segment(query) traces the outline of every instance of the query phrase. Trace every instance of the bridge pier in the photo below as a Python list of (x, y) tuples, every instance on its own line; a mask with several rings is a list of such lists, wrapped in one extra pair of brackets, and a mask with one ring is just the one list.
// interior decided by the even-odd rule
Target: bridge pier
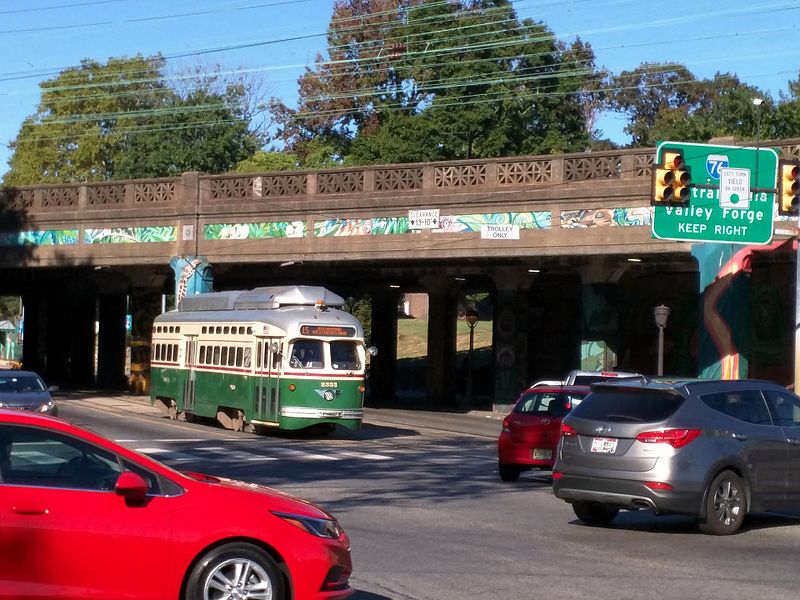
[(379, 400), (390, 400), (396, 398), (397, 334), (398, 329), (397, 318), (397, 307), (401, 293), (394, 289), (382, 289), (371, 292), (372, 305), (371, 338), (370, 343), (378, 349), (378, 354), (370, 359), (370, 392), (372, 397)]
[(429, 310), (426, 373), (426, 386), (428, 402), (435, 405), (456, 405), (454, 378), (455, 378), (457, 318), (457, 289), (448, 281), (439, 278), (428, 281)]

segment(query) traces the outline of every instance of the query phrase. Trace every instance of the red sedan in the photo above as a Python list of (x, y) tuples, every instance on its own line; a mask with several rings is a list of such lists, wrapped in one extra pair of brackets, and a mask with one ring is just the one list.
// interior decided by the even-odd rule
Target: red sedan
[(590, 392), (590, 388), (585, 386), (539, 386), (525, 391), (516, 402), (512, 410), (504, 419), (498, 443), (499, 472), (502, 480), (510, 482), (517, 480), (523, 471), (535, 468), (544, 469), (551, 469), (555, 461), (556, 450), (560, 437), (561, 419)]
[(0, 598), (19, 600), (71, 600), (75, 599), (118, 600), (210, 600), (233, 599), (270, 600), (337, 600), (351, 595), (348, 579), (352, 570), (349, 539), (332, 516), (310, 503), (266, 487), (196, 474), (184, 474), (60, 419), (18, 411), (0, 409)]

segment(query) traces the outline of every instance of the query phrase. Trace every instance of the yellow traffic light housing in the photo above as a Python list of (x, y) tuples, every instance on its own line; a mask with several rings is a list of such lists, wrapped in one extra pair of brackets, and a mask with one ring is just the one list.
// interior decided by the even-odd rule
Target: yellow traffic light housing
[(653, 174), (653, 187), (651, 204), (655, 206), (662, 204), (684, 204), (688, 202), (690, 194), (691, 174), (685, 163), (682, 151), (674, 149), (665, 149), (662, 154), (661, 164), (654, 165)]
[(800, 199), (800, 161), (794, 160), (787, 160), (781, 159), (779, 163), (778, 192), (778, 213), (784, 215), (794, 215), (798, 214), (798, 203)]

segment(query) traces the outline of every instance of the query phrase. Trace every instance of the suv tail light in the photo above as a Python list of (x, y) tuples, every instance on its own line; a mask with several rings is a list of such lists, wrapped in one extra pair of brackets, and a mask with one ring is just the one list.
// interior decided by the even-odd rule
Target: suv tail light
[(576, 429), (570, 425), (562, 422), (560, 432), (561, 437), (573, 437), (577, 435)]
[(645, 443), (666, 443), (675, 448), (680, 448), (687, 445), (699, 436), (702, 431), (698, 429), (665, 429), (643, 432), (636, 436), (636, 440)]

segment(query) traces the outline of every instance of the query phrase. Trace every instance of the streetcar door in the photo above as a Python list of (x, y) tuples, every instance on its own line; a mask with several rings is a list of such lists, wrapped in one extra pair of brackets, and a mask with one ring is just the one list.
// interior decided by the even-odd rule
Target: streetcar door
[(186, 378), (184, 384), (184, 405), (183, 410), (194, 411), (195, 403), (196, 364), (197, 339), (196, 335), (185, 337), (185, 353), (184, 357), (186, 372)]
[(259, 370), (259, 376), (256, 394), (256, 412), (258, 420), (274, 423), (278, 421), (278, 404), (279, 382), (278, 373), (280, 350), (279, 344), (275, 339), (264, 338), (259, 340), (257, 349), (258, 353), (257, 366)]

